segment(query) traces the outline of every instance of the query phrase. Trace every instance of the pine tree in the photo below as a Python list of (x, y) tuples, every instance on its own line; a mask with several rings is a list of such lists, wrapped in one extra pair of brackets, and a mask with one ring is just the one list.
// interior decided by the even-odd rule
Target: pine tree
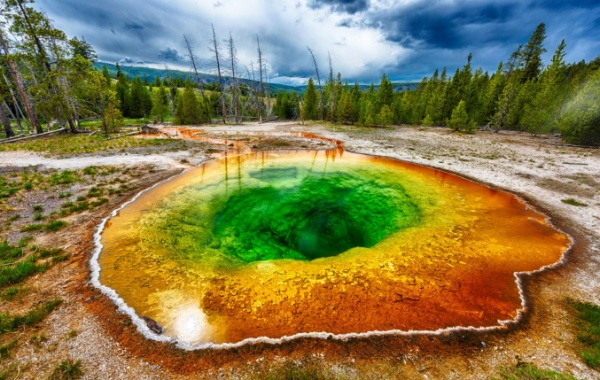
[(103, 66), (102, 73), (105, 79), (107, 86), (109, 86), (110, 87), (112, 83), (112, 79), (108, 70), (106, 66)]
[(391, 109), (388, 105), (384, 105), (381, 109), (379, 113), (377, 118), (380, 126), (388, 126), (394, 123), (394, 115)]
[(552, 131), (556, 125), (556, 121), (558, 114), (558, 108), (563, 99), (566, 66), (564, 62), (564, 50), (566, 45), (563, 39), (553, 56), (550, 66), (543, 72), (532, 96), (531, 103), (526, 105), (524, 118), (523, 122), (529, 132), (534, 134), (547, 133)]
[(434, 125), (433, 119), (431, 118), (429, 114), (428, 113), (421, 123), (422, 125), (426, 126), (430, 126)]
[(462, 99), (458, 104), (452, 112), (451, 119), (447, 123), (449, 127), (455, 131), (460, 131), (469, 133), (473, 133), (476, 129), (475, 125), (469, 118), (466, 108), (466, 104)]
[(543, 47), (543, 43), (546, 37), (545, 28), (545, 23), (540, 23), (521, 52), (524, 67), (523, 72), (522, 81), (525, 82), (535, 79), (539, 76), (542, 66), (542, 62), (541, 55), (546, 51)]
[(120, 71), (120, 68), (117, 64), (117, 82), (115, 87), (116, 93), (117, 105), (124, 117), (125, 116), (130, 116), (129, 107), (129, 81), (127, 77)]
[(160, 122), (162, 123), (165, 117), (169, 115), (170, 111), (169, 102), (169, 96), (165, 88), (161, 83), (156, 91), (154, 91), (154, 99), (151, 114), (153, 116)]
[(393, 85), (391, 81), (387, 77), (385, 74), (383, 74), (377, 94), (377, 111), (380, 111), (382, 107), (386, 106), (391, 107), (393, 100), (394, 93), (393, 90)]
[(150, 112), (152, 108), (152, 104), (149, 92), (142, 82), (139, 77), (135, 77), (131, 83), (131, 87), (128, 106), (128, 116), (135, 118), (140, 118), (149, 116)]
[(364, 115), (364, 125), (371, 126), (376, 125), (376, 113), (375, 106), (372, 101), (368, 100), (367, 99)]
[(317, 91), (312, 78), (310, 78), (306, 89), (304, 95), (304, 120), (316, 120), (319, 118), (319, 114), (318, 105), (319, 103)]

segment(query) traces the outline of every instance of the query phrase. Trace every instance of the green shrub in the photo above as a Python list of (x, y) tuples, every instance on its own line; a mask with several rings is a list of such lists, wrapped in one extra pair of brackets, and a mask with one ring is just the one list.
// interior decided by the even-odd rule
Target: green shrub
[(583, 303), (575, 301), (570, 301), (575, 308), (577, 320), (576, 327), (578, 331), (577, 339), (584, 347), (580, 353), (581, 357), (585, 364), (595, 369), (600, 369), (600, 306), (590, 303)]
[(43, 229), (44, 228), (44, 224), (39, 223), (37, 224), (32, 224), (24, 226), (21, 230), (22, 232), (31, 231), (38, 231)]
[(43, 226), (44, 230), (50, 232), (54, 232), (59, 230), (67, 226), (69, 224), (68, 223), (62, 220), (54, 220)]
[(561, 202), (563, 202), (563, 203), (575, 206), (583, 207), (587, 207), (588, 205), (580, 202), (572, 198), (567, 198), (569, 199), (562, 199)]
[(48, 181), (51, 185), (66, 184), (70, 184), (79, 181), (79, 177), (76, 176), (76, 171), (65, 170), (59, 173), (53, 173), (48, 180)]
[(58, 365), (54, 369), (49, 378), (51, 380), (66, 380), (79, 379), (83, 375), (83, 371), (81, 367), (81, 360), (73, 361), (72, 359), (68, 359), (63, 361)]

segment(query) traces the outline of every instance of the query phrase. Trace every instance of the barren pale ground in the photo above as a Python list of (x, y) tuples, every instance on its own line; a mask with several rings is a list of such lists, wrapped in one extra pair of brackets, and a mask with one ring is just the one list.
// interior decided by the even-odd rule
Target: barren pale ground
[[(130, 169), (135, 175), (128, 176), (129, 192), (109, 198), (109, 203), (97, 209), (68, 217), (69, 227), (53, 235), (36, 235), (36, 244), (62, 247), (71, 255), (69, 260), (54, 266), (48, 272), (30, 278), (24, 285), (33, 290), (21, 299), (0, 304), (0, 312), (19, 313), (46, 299), (60, 296), (65, 302), (36, 328), (26, 328), (9, 334), (21, 343), (0, 366), (16, 365), (18, 378), (45, 378), (63, 358), (81, 359), (85, 379), (176, 378), (256, 378), (256, 372), (266, 373), (268, 367), (290, 361), (299, 361), (329, 369), (341, 378), (377, 379), (382, 378), (474, 379), (496, 377), (502, 367), (514, 367), (518, 361), (533, 363), (541, 368), (558, 370), (582, 379), (597, 379), (600, 374), (584, 365), (577, 355), (575, 334), (566, 298), (600, 303), (600, 150), (566, 146), (557, 139), (539, 138), (525, 134), (509, 132), (460, 135), (443, 128), (396, 127), (381, 129), (283, 123), (239, 126), (207, 126), (199, 129), (216, 138), (245, 139), (257, 149), (327, 148), (330, 143), (289, 136), (290, 131), (303, 131), (343, 141), (347, 151), (393, 157), (449, 171), (518, 194), (550, 216), (555, 223), (575, 238), (578, 244), (567, 256), (565, 265), (526, 280), (527, 295), (531, 302), (528, 318), (515, 328), (503, 333), (465, 334), (457, 336), (378, 339), (346, 342), (310, 340), (279, 346), (262, 345), (239, 350), (206, 353), (188, 352), (147, 341), (128, 322), (126, 316), (118, 314), (108, 300), (88, 284), (93, 231), (102, 217), (139, 191), (186, 168), (209, 159), (207, 149), (218, 154), (219, 144), (206, 144), (194, 150), (176, 151), (153, 151), (124, 154), (56, 158), (22, 152), (0, 152), (0, 173), (29, 167), (68, 169), (107, 165)], [(44, 205), (49, 211), (60, 203), (53, 195), (34, 191), (24, 202)], [(47, 336), (47, 341), (36, 345), (28, 340), (34, 334)], [(570, 197), (588, 206), (578, 207), (560, 201)], [(86, 192), (87, 188), (83, 185), (72, 190), (75, 195)], [(7, 236), (10, 242), (18, 241), (21, 236)]]

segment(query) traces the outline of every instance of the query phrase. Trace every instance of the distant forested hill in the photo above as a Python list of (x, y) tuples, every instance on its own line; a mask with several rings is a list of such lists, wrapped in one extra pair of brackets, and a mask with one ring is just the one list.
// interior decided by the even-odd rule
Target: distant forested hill
[[(151, 82), (158, 76), (160, 78), (168, 77), (168, 75), (185, 80), (189, 77), (192, 81), (195, 75), (191, 72), (176, 70), (170, 70), (168, 74), (166, 70), (135, 66), (120, 66), (121, 71), (132, 78), (137, 77), (143, 80), (146, 79)], [(273, 83), (269, 83), (269, 88), (272, 93), (277, 93), (287, 91), (302, 93), (306, 90), (306, 86), (293, 86)], [(412, 82), (393, 82), (394, 91), (400, 91), (413, 90), (417, 88), (420, 83)], [(101, 71), (104, 65), (107, 68), (111, 76), (115, 77), (117, 73), (116, 65), (103, 62), (94, 62), (94, 67)], [(218, 77), (212, 74), (200, 73), (199, 75), (203, 83), (211, 83), (217, 81)], [(370, 85), (360, 85), (360, 89), (364, 91), (369, 89)], [(250, 84), (254, 81), (243, 79), (245, 83)], [(379, 86), (375, 84), (375, 90), (378, 90)], [(227, 77), (226, 82), (231, 78)]]

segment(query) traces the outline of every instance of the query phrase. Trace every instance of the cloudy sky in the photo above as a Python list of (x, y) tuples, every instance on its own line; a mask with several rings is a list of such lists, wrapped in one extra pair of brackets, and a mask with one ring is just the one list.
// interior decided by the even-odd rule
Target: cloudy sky
[(268, 63), (270, 79), (275, 82), (301, 85), (314, 73), (307, 45), (314, 51), (321, 71), (328, 72), (328, 54), (330, 54), (335, 72), (341, 72), (345, 79), (363, 83), (378, 82), (384, 72), (395, 81), (414, 81), (430, 75), (435, 69), (447, 66), (450, 72), (463, 65), (469, 52), (473, 53), (473, 65), (493, 72), (500, 60), (506, 60), (518, 44), (526, 42), (539, 23), (546, 23), (547, 38), (545, 44), (547, 61), (563, 38), (567, 41), (567, 62), (590, 60), (600, 55), (600, 0), (300, 0), (37, 0), (36, 7), (45, 11), (57, 28), (64, 30), (70, 36), (84, 36), (95, 48), (101, 60), (107, 62), (136, 63), (163, 69), (165, 62), (169, 67), (187, 70), (191, 68), (183, 37), (187, 36), (205, 72), (211, 71), (211, 53), (209, 49), (212, 22), (220, 42), (232, 34), (237, 48), (240, 73), (257, 60), (256, 35), (260, 38), (263, 53)]

